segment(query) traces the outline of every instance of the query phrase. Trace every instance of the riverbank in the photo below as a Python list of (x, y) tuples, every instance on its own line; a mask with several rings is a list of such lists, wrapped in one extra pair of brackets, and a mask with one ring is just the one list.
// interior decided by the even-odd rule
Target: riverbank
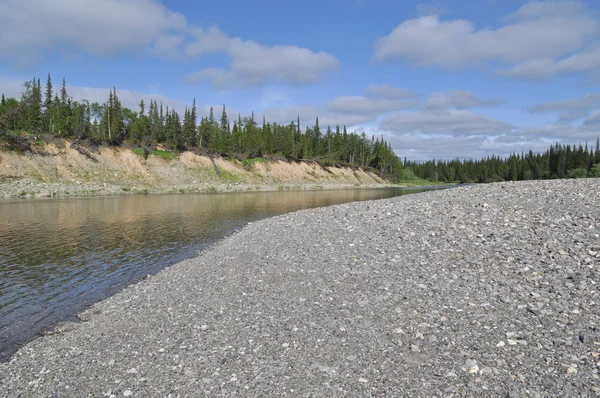
[(189, 151), (178, 153), (158, 149), (146, 154), (139, 148), (115, 147), (85, 147), (80, 143), (56, 139), (53, 143), (35, 145), (29, 153), (0, 152), (0, 198), (22, 198), (134, 194), (258, 191), (320, 189), (393, 186), (390, 182), (370, 170), (344, 165), (323, 166), (315, 161), (290, 161), (260, 158), (241, 161), (208, 156)]
[(175, 265), (95, 305), (80, 315), (82, 323), (68, 324), (22, 348), (7, 364), (0, 364), (0, 390), (7, 396), (259, 396), (548, 396), (594, 396), (599, 391), (600, 339), (598, 304), (600, 300), (600, 180), (563, 180), (470, 186), (370, 202), (355, 203), (293, 213), (253, 223), (190, 260)]

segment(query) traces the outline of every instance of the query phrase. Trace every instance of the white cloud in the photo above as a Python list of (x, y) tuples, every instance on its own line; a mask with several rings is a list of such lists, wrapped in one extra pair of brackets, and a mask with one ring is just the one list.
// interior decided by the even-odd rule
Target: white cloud
[(447, 136), (435, 137), (416, 135), (405, 134), (401, 135), (384, 135), (385, 140), (391, 143), (392, 147), (401, 158), (405, 157), (410, 160), (425, 161), (434, 159), (438, 160), (463, 159), (468, 158), (477, 159), (485, 157), (494, 153), (498, 154), (507, 155), (512, 152), (513, 146), (502, 145), (487, 137), (478, 136), (472, 137), (467, 137), (463, 136), (455, 137)]
[(206, 68), (196, 72), (195, 72), (185, 77), (184, 82), (193, 84), (205, 80), (210, 80), (213, 86), (219, 88), (224, 88), (230, 86), (234, 80), (234, 76), (231, 72), (221, 68)]
[(102, 56), (110, 56), (126, 52), (143, 50), (152, 43), (174, 31), (186, 30), (186, 21), (183, 15), (168, 10), (156, 0), (101, 0), (56, 0), (52, 1), (40, 0), (2, 0), (0, 16), (0, 60), (15, 65), (29, 65), (49, 50), (59, 48), (63, 51), (79, 51)]
[(419, 97), (419, 94), (411, 91), (383, 84), (370, 84), (365, 91), (365, 95), (368, 97), (373, 97), (388, 98), (401, 99), (414, 98)]
[(432, 109), (446, 109), (450, 108), (461, 109), (465, 109), (481, 107), (489, 107), (503, 104), (505, 101), (498, 99), (492, 99), (482, 100), (469, 91), (463, 90), (452, 90), (448, 92), (437, 92), (432, 94), (427, 100), (425, 104), (425, 108)]
[(359, 96), (342, 96), (336, 98), (329, 103), (327, 107), (328, 110), (334, 112), (344, 114), (373, 115), (376, 119), (376, 117), (388, 112), (406, 109), (410, 109), (415, 107), (415, 102), (409, 100), (382, 98), (371, 98)]
[(52, 50), (67, 54), (85, 53), (100, 56), (113, 56), (125, 53), (144, 53), (168, 59), (188, 59), (213, 54), (226, 54), (231, 60), (230, 69), (206, 68), (186, 78), (187, 83), (207, 79), (217, 86), (230, 85), (255, 86), (270, 81), (304, 84), (315, 82), (323, 73), (337, 69), (338, 61), (332, 54), (294, 46), (277, 45), (269, 47), (252, 41), (228, 36), (214, 26), (207, 28), (189, 25), (183, 15), (169, 10), (157, 0), (53, 0), (2, 0), (0, 16), (0, 60), (16, 66), (29, 66), (46, 53)]
[(230, 45), (231, 39), (224, 34), (216, 26), (212, 26), (207, 29), (200, 27), (195, 27), (190, 29), (190, 33), (193, 39), (193, 40), (185, 45), (185, 54), (191, 57), (196, 57), (207, 54), (215, 53), (226, 52)]
[(344, 114), (338, 112), (334, 112), (311, 105), (295, 105), (289, 107), (273, 108), (265, 110), (264, 115), (268, 121), (275, 122), (282, 124), (286, 124), (296, 120), (299, 116), (303, 130), (307, 126), (313, 126), (317, 117), (319, 118), (319, 123), (322, 130), (326, 129), (328, 125), (333, 128), (337, 125), (342, 126), (346, 125), (348, 130), (370, 122), (374, 120), (374, 115)]
[(511, 131), (512, 125), (496, 120), (487, 118), (480, 114), (465, 110), (451, 110), (421, 110), (413, 112), (406, 112), (393, 114), (383, 119), (379, 125), (381, 130), (399, 134), (441, 135), (450, 135), (454, 136), (459, 135), (474, 135), (491, 136), (505, 134)]
[(173, 59), (181, 59), (182, 55), (178, 47), (182, 45), (184, 40), (183, 36), (175, 35), (165, 35), (165, 36), (158, 38), (152, 46), (150, 50), (150, 53), (155, 56), (164, 58)]
[(512, 135), (527, 140), (544, 139), (551, 142), (555, 142), (559, 141), (571, 144), (585, 142), (585, 141), (594, 142), (600, 133), (596, 127), (595, 129), (592, 122), (578, 126), (559, 124), (550, 124), (539, 127), (523, 128), (515, 131)]
[(479, 29), (471, 22), (464, 20), (443, 21), (437, 16), (427, 16), (405, 21), (398, 26), (387, 36), (376, 42), (374, 60), (379, 61), (395, 58), (400, 58), (418, 66), (436, 66), (448, 68), (459, 68), (490, 61), (513, 65), (497, 72), (501, 75), (524, 78), (540, 78), (556, 73), (579, 72), (591, 71), (598, 66), (600, 59), (598, 51), (588, 47), (598, 37), (599, 23), (581, 2), (573, 1), (528, 2), (509, 18), (512, 22), (496, 29), (488, 28)]
[(593, 131), (599, 136), (600, 136), (600, 130), (598, 130), (600, 127), (600, 109), (598, 109), (590, 114), (588, 118), (584, 121), (584, 126), (588, 126), (597, 129)]
[(280, 45), (268, 47), (252, 41), (246, 41), (239, 38), (230, 38), (215, 27), (205, 30), (197, 28), (193, 32), (193, 40), (186, 45), (185, 52), (188, 56), (198, 56), (210, 53), (225, 53), (231, 58), (231, 69), (206, 68), (186, 77), (185, 81), (189, 83), (196, 83), (207, 79), (216, 87), (223, 87), (232, 85), (255, 86), (271, 81), (285, 82), (295, 84), (304, 84), (316, 82), (323, 73), (337, 69), (339, 62), (333, 55), (321, 51), (317, 52), (304, 48)]
[(537, 104), (528, 109), (532, 113), (539, 113), (554, 112), (560, 115), (559, 122), (570, 122), (584, 118), (589, 115), (591, 111), (600, 107), (600, 93), (592, 93), (579, 98), (556, 101)]

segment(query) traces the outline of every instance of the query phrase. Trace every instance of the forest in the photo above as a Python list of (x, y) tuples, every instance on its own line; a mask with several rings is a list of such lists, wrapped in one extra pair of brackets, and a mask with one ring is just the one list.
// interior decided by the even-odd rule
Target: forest
[(542, 179), (600, 177), (600, 137), (596, 142), (595, 148), (586, 145), (555, 144), (543, 153), (534, 154), (531, 150), (527, 153), (513, 154), (506, 158), (492, 156), (478, 160), (463, 160), (415, 162), (404, 161), (405, 174), (412, 173), (416, 177), (433, 181), (470, 183), (471, 182), (485, 183), (503, 181), (537, 180)]
[(190, 107), (186, 107), (182, 118), (178, 112), (152, 100), (147, 104), (142, 100), (137, 111), (122, 106), (116, 88), (109, 91), (106, 103), (92, 103), (86, 100), (75, 101), (68, 94), (64, 77), (59, 91), (55, 92), (49, 73), (43, 92), (39, 77), (25, 83), (21, 98), (7, 98), (2, 94), (0, 105), (0, 139), (9, 143), (24, 136), (37, 137), (48, 135), (52, 137), (78, 139), (111, 145), (129, 144), (147, 149), (158, 144), (174, 151), (193, 150), (210, 155), (218, 154), (225, 157), (243, 159), (266, 156), (284, 158), (290, 160), (315, 160), (324, 165), (342, 164), (371, 169), (392, 180), (423, 180), (446, 183), (482, 183), (539, 179), (600, 177), (600, 139), (592, 146), (577, 144), (555, 144), (543, 153), (515, 153), (505, 158), (493, 156), (478, 160), (467, 159), (418, 161), (401, 160), (383, 138), (368, 137), (363, 133), (348, 132), (345, 126), (328, 127), (322, 131), (318, 119), (302, 131), (299, 117), (287, 125), (255, 120), (254, 114), (248, 117), (238, 116), (231, 122), (224, 104), (219, 119), (211, 108), (208, 116), (198, 118), (195, 99)]
[(281, 157), (291, 160), (315, 160), (324, 165), (343, 164), (371, 169), (393, 180), (402, 178), (402, 163), (389, 144), (382, 139), (347, 131), (345, 126), (328, 127), (322, 131), (317, 118), (313, 126), (307, 127), (302, 131), (299, 118), (286, 125), (255, 120), (254, 115), (247, 117), (238, 116), (231, 122), (224, 104), (219, 119), (211, 108), (209, 115), (199, 120), (194, 99), (192, 107), (186, 107), (182, 118), (178, 112), (152, 100), (147, 105), (142, 99), (136, 112), (121, 105), (116, 88), (109, 91), (106, 103), (91, 103), (86, 100), (75, 101), (68, 95), (65, 78), (56, 93), (49, 73), (43, 90), (39, 77), (24, 83), (24, 90), (20, 98), (5, 98), (3, 93), (0, 104), (0, 138), (5, 141), (17, 140), (23, 136), (38, 137), (49, 135), (53, 137), (85, 140), (112, 145), (132, 144), (144, 148), (159, 144), (175, 151), (194, 150), (211, 155), (218, 154), (225, 157), (234, 157), (241, 159), (271, 156)]

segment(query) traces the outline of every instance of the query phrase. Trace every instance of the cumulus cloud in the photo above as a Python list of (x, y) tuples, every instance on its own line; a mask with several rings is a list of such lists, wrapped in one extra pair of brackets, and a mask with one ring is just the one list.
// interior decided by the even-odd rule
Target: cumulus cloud
[(205, 68), (186, 77), (185, 81), (189, 83), (197, 83), (208, 79), (214, 86), (223, 87), (232, 85), (255, 86), (271, 81), (277, 81), (295, 84), (305, 84), (315, 82), (326, 72), (336, 70), (339, 64), (337, 59), (332, 55), (321, 51), (317, 52), (304, 48), (280, 45), (269, 47), (250, 40), (243, 40), (239, 38), (230, 38), (215, 27), (206, 30), (196, 29), (193, 34), (193, 39), (185, 48), (185, 53), (189, 56), (198, 56), (208, 53), (225, 53), (231, 58), (231, 65), (229, 69)]
[(109, 56), (132, 51), (136, 52), (145, 50), (148, 46), (175, 31), (187, 29), (185, 17), (166, 8), (157, 0), (99, 0), (57, 0), (53, 1), (39, 0), (4, 0), (1, 7), (0, 20), (0, 60), (18, 66), (29, 65), (48, 51), (59, 46), (62, 51), (68, 50), (79, 51), (102, 56)]
[(600, 135), (600, 131), (596, 129), (600, 128), (600, 109), (598, 109), (590, 114), (588, 118), (584, 121), (584, 126), (594, 128), (594, 130), (593, 130), (596, 134)]
[[(457, 137), (447, 136), (436, 137), (416, 135), (404, 134), (402, 135), (384, 135), (384, 138), (391, 143), (392, 147), (399, 156), (410, 160), (423, 161), (434, 159), (439, 160), (462, 159), (466, 158), (479, 159), (493, 154), (505, 156), (515, 151), (520, 152), (523, 143), (506, 144), (488, 137), (480, 136), (469, 137), (461, 136)], [(539, 146), (541, 150), (547, 148)]]
[(360, 96), (342, 96), (334, 99), (328, 104), (327, 109), (333, 112), (344, 114), (349, 114), (372, 115), (375, 117), (391, 111), (414, 108), (416, 102), (408, 100), (384, 98), (372, 98)]
[(414, 98), (419, 97), (419, 94), (409, 90), (404, 89), (383, 84), (370, 84), (365, 91), (365, 95), (368, 97), (377, 97), (384, 98), (403, 99)]
[(437, 92), (432, 94), (427, 100), (425, 104), (425, 108), (432, 109), (447, 109), (449, 108), (462, 109), (497, 106), (506, 102), (500, 99), (489, 99), (483, 100), (474, 95), (472, 92), (464, 90), (452, 90), (448, 92)]
[(185, 81), (192, 82), (209, 79), (215, 86), (234, 85), (256, 86), (271, 80), (296, 84), (314, 83), (325, 72), (335, 70), (338, 66), (338, 60), (331, 54), (299, 47), (282, 45), (267, 46), (248, 40), (228, 36), (215, 26), (207, 28), (189, 25), (184, 16), (165, 7), (157, 0), (77, 0), (51, 0), (3, 0), (0, 15), (0, 60), (15, 66), (30, 66), (47, 52), (57, 49), (64, 53), (83, 53), (101, 56), (114, 56), (125, 53), (147, 54), (168, 59), (187, 59), (200, 57), (210, 54), (226, 54), (232, 61), (229, 69), (206, 68), (187, 77)]
[(511, 66), (498, 71), (502, 75), (523, 78), (542, 78), (557, 73), (592, 71), (600, 62), (600, 52), (590, 45), (598, 36), (600, 23), (586, 8), (583, 3), (576, 1), (533, 1), (524, 5), (509, 18), (510, 22), (496, 29), (486, 28), (479, 29), (471, 22), (464, 20), (442, 20), (436, 15), (425, 16), (403, 22), (388, 35), (380, 39), (375, 46), (374, 60), (378, 61), (399, 58), (418, 66), (436, 66), (448, 68), (459, 68), (490, 61)]
[(413, 112), (396, 113), (383, 119), (380, 124), (380, 129), (398, 134), (417, 133), (423, 135), (464, 135), (468, 136), (473, 135), (496, 135), (505, 134), (511, 131), (512, 127), (510, 124), (502, 122), (498, 120), (486, 118), (485, 116), (470, 111), (450, 109), (451, 110), (420, 110)]
[(528, 109), (532, 113), (543, 113), (552, 112), (560, 114), (559, 121), (562, 122), (570, 122), (587, 117), (593, 110), (600, 108), (600, 93), (592, 93), (579, 98), (569, 99), (551, 102), (537, 104)]
[(343, 126), (347, 126), (347, 128), (352, 129), (362, 125), (373, 121), (375, 116), (364, 114), (346, 114), (333, 111), (310, 105), (292, 105), (294, 106), (273, 108), (265, 110), (264, 115), (267, 120), (283, 124), (287, 124), (300, 118), (300, 122), (303, 129), (307, 126), (313, 126), (317, 117), (319, 118), (319, 122), (321, 129), (326, 129), (329, 124), (333, 129), (336, 125)]
[(199, 27), (194, 27), (190, 29), (190, 34), (192, 38), (192, 41), (187, 43), (184, 50), (185, 54), (191, 57), (196, 57), (207, 54), (215, 53), (226, 52), (232, 40), (219, 30), (215, 25), (206, 29)]

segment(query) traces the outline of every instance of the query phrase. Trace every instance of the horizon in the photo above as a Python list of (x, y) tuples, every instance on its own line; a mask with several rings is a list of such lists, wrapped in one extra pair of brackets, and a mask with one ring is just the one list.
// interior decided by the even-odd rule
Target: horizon
[(342, 9), (335, 1), (282, 4), (260, 1), (249, 4), (233, 1), (206, 9), (178, 0), (141, 0), (68, 3), (23, 2), (8, 0), (0, 5), (0, 93), (19, 99), (24, 83), (34, 75), (44, 81), (48, 72), (52, 75), (55, 91), (62, 77), (67, 79), (67, 91), (76, 101), (85, 98), (93, 102), (105, 103), (110, 89), (116, 87), (123, 105), (137, 112), (139, 100), (154, 99), (181, 112), (195, 97), (200, 116), (205, 116), (212, 105), (218, 115), (224, 103), (230, 115), (254, 113), (257, 119), (286, 124), (300, 116), (303, 129), (319, 116), (320, 126), (346, 125), (349, 131), (385, 138), (401, 160), (415, 161), (465, 159), (479, 159), (494, 155), (504, 158), (515, 152), (542, 152), (555, 143), (594, 145), (600, 132), (600, 47), (594, 43), (600, 36), (599, 6), (590, 1), (484, 1), (474, 5), (469, 2), (413, 2), (403, 6), (390, 1), (349, 1)]

